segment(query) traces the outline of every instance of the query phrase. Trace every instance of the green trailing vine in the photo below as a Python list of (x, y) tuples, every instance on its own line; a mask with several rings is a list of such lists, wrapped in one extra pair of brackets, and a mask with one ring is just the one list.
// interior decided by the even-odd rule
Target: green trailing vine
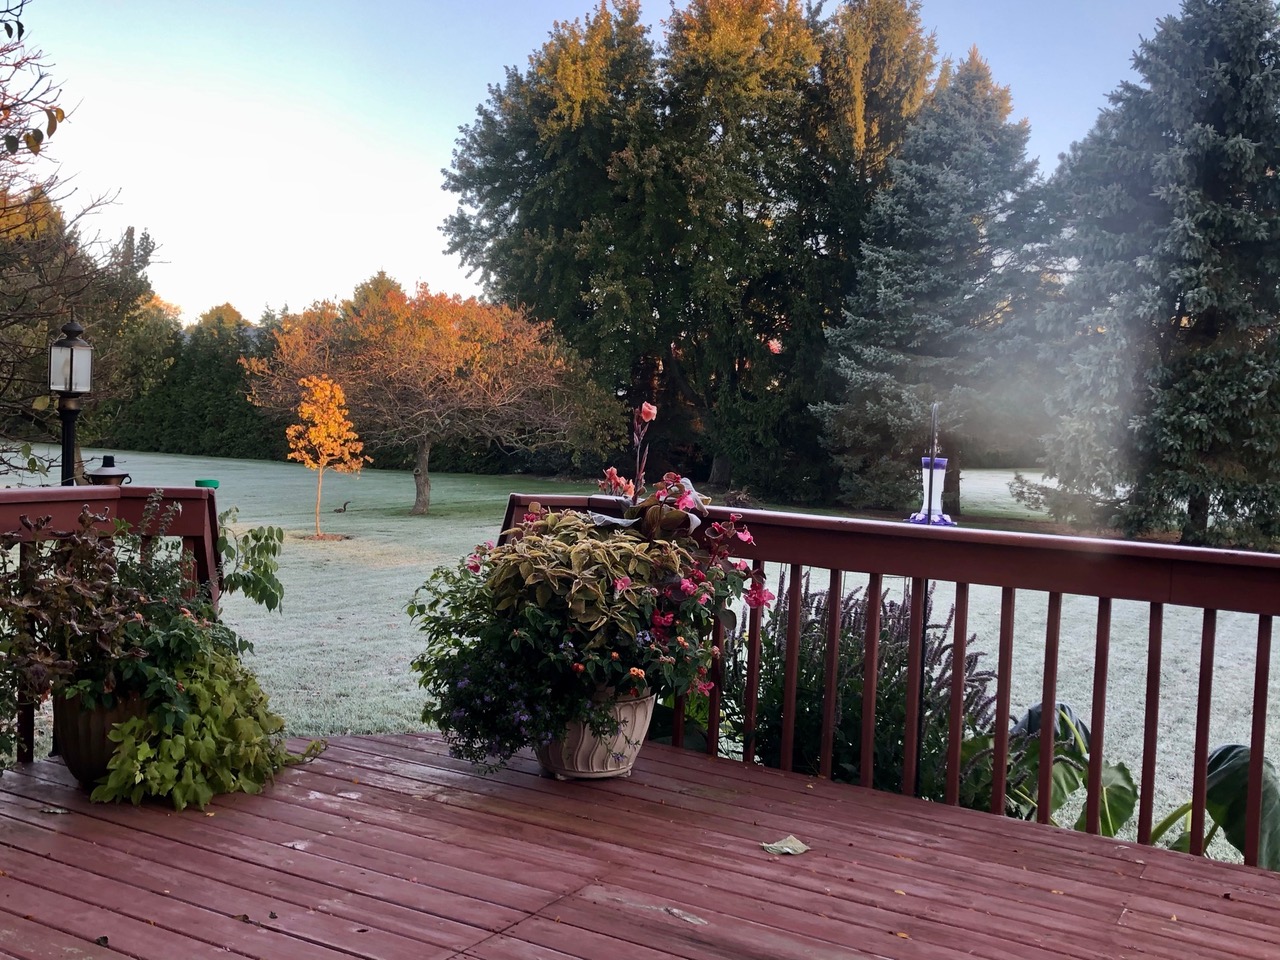
[(232, 792), (258, 793), (284, 765), (306, 759), (319, 749), (313, 746), (304, 756), (291, 755), (284, 742), (284, 719), (269, 710), (267, 698), (253, 675), (236, 658), (224, 652), (209, 651), (174, 673), (190, 708), (184, 711), (157, 707), (144, 717), (137, 717), (116, 726), (109, 738), (118, 744), (106, 778), (91, 794), (92, 801), (129, 801), (136, 804), (145, 798), (168, 799), (178, 811), (192, 804), (202, 809), (216, 794)]

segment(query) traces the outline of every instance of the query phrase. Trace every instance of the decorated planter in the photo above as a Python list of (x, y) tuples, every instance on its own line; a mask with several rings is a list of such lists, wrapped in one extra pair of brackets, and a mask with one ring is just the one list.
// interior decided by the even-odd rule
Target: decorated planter
[(596, 736), (585, 722), (570, 723), (563, 737), (534, 749), (538, 760), (545, 770), (561, 779), (605, 778), (629, 775), (648, 731), (654, 708), (655, 696), (610, 700), (612, 714), (619, 724), (618, 732), (614, 736), (602, 739)]

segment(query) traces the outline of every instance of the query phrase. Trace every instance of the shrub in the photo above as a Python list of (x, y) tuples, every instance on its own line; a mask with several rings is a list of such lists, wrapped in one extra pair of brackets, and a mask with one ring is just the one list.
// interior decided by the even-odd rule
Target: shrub
[[(789, 601), (784, 575), (779, 578), (778, 602), (762, 624), (760, 681), (755, 731), (746, 730), (744, 703), (746, 680), (746, 627), (734, 634), (725, 661), (725, 718), (734, 736), (744, 744), (754, 735), (756, 756), (768, 766), (780, 765), (785, 648)], [(907, 698), (907, 663), (910, 620), (910, 595), (899, 603), (881, 596), (873, 784), (877, 789), (901, 790)], [(868, 599), (860, 588), (842, 597), (832, 779), (857, 783), (861, 774), (862, 693)], [(825, 681), (827, 590), (812, 591), (806, 574), (801, 593), (801, 627), (793, 752), (795, 770), (816, 775), (820, 769), (822, 717)], [(931, 622), (931, 593), (926, 597), (920, 763), (917, 781), (921, 797), (941, 799), (944, 790), (950, 707), (951, 663), (951, 615), (942, 623)], [(993, 719), (992, 671), (980, 668), (981, 653), (971, 652), (965, 656), (965, 738), (988, 732)]]

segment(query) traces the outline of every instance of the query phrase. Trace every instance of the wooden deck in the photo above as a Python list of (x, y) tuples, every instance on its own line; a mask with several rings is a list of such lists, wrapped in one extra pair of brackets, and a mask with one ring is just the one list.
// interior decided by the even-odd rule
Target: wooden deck
[[(486, 777), (449, 758), (434, 736), (338, 737), (315, 763), (286, 771), (264, 796), (221, 798), (204, 812), (89, 804), (56, 761), (41, 762), (0, 776), (0, 956), (15, 958), (331, 958), (520, 960), (710, 958), (1000, 958), (1274, 958), (1280, 956), (1280, 875), (717, 760), (649, 744), (630, 780), (567, 783), (539, 777), (531, 760)], [(813, 848), (802, 856), (771, 856), (759, 846), (792, 833)]]

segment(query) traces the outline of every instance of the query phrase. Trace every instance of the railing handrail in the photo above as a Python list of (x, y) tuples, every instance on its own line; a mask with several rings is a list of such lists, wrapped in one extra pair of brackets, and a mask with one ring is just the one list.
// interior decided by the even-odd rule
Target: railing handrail
[(158, 529), (142, 527), (148, 500), (158, 492), (161, 496), (159, 513), (166, 518), (165, 535), (182, 538), (184, 547), (194, 557), (196, 581), (208, 587), (213, 603), (217, 603), (221, 587), (220, 556), (217, 549), (218, 521), (214, 490), (201, 487), (150, 487), (130, 486), (69, 486), (8, 488), (0, 489), (0, 531), (27, 540), (36, 538), (20, 523), (23, 517), (33, 520), (47, 515), (51, 521), (39, 537), (46, 538), (78, 529), (81, 511), (86, 507), (102, 518), (96, 526), (104, 534), (112, 532), (116, 520), (124, 521), (131, 531), (146, 536), (158, 534)]

